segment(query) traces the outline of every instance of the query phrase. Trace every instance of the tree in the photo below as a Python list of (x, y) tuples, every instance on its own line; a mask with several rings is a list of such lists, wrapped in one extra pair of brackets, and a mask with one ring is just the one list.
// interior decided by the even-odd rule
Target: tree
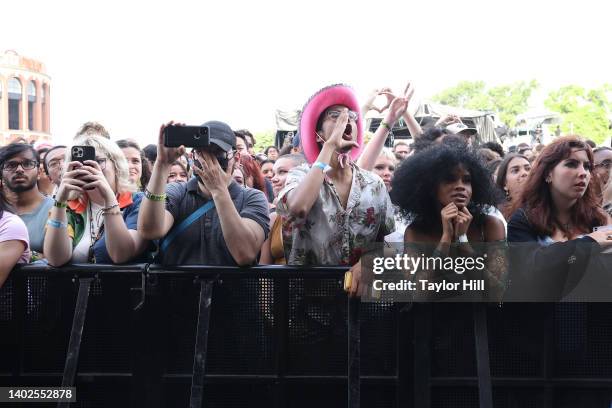
[(460, 82), (454, 87), (445, 90), (434, 96), (432, 99), (437, 102), (448, 105), (463, 108), (481, 110), (488, 110), (497, 112), (504, 123), (509, 126), (514, 126), (516, 121), (516, 116), (521, 113), (525, 112), (528, 106), (528, 101), (532, 93), (539, 85), (534, 79), (530, 81), (520, 81), (515, 83), (493, 87), (487, 90), (484, 81), (464, 81)]
[(471, 101), (479, 97), (484, 93), (485, 85), (484, 81), (460, 81), (455, 87), (449, 88), (439, 93), (432, 98), (433, 100), (442, 104), (458, 107), (467, 108)]
[(269, 146), (273, 146), (275, 143), (275, 137), (276, 133), (275, 130), (266, 130), (268, 131), (259, 132), (254, 135), (256, 143), (254, 150), (256, 152), (262, 152)]
[(544, 103), (547, 108), (562, 115), (563, 121), (561, 129), (564, 134), (574, 133), (590, 139), (599, 144), (603, 142), (607, 137), (609, 133), (609, 114), (612, 109), (612, 104), (610, 98), (610, 94), (612, 91), (612, 85), (606, 84), (599, 88), (588, 90), (580, 86), (574, 85), (566, 86), (554, 91), (550, 92)]

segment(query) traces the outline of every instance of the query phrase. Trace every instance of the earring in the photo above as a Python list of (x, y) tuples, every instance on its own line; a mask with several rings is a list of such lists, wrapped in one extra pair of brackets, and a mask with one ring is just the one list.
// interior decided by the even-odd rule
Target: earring
[(550, 184), (552, 180), (551, 179), (550, 177), (547, 177), (545, 180), (546, 183)]

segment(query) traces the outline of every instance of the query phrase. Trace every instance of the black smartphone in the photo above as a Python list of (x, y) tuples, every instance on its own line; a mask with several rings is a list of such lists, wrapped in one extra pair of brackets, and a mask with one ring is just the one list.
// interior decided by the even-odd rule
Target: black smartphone
[(95, 148), (92, 146), (73, 146), (71, 149), (71, 161), (77, 161), (82, 163), (85, 161), (90, 160), (95, 161), (96, 155)]
[(172, 125), (164, 128), (164, 146), (169, 147), (177, 147), (181, 146), (198, 148), (203, 147), (208, 147), (210, 143), (209, 138), (209, 130), (208, 126), (180, 126)]

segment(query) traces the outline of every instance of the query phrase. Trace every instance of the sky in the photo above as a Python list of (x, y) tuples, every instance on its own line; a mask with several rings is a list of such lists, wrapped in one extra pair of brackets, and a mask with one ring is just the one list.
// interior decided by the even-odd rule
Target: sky
[(547, 90), (574, 83), (589, 87), (612, 81), (609, 48), (609, 15), (602, 1), (459, 1), (435, 0), (416, 4), (406, 1), (299, 1), (284, 0), (192, 2), (180, 1), (34, 1), (22, 0), (3, 3), (3, 20), (0, 26), (0, 52), (11, 48), (23, 56), (43, 61), (52, 80), (51, 131), (55, 143), (68, 142), (83, 122), (93, 120), (103, 123), (113, 139), (132, 138), (143, 144), (155, 142), (160, 124), (172, 120), (196, 125), (212, 119), (226, 121), (233, 129), (247, 128), (255, 133), (275, 128), (274, 109), (297, 109), (322, 86), (340, 82), (352, 85), (361, 99), (372, 89), (388, 86), (399, 92), (409, 79), (416, 85), (415, 103), (463, 80), (483, 80), (492, 85), (536, 78), (542, 86), (535, 100), (540, 102)]

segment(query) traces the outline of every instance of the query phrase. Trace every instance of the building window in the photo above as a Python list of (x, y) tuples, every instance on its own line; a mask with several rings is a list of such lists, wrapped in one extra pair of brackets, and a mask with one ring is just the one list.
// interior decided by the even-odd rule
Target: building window
[(21, 108), (22, 90), (21, 82), (16, 78), (11, 78), (8, 83), (8, 91), (9, 113), (9, 129), (20, 129)]
[(46, 102), (47, 90), (47, 84), (43, 84), (41, 88), (41, 107), (42, 107), (41, 111), (42, 119), (41, 117), (42, 128), (41, 130), (45, 132), (49, 131), (48, 127), (47, 118), (47, 106)]
[(30, 81), (28, 85), (28, 130), (34, 130), (34, 120), (35, 112), (34, 107), (36, 100), (36, 87), (34, 82)]

